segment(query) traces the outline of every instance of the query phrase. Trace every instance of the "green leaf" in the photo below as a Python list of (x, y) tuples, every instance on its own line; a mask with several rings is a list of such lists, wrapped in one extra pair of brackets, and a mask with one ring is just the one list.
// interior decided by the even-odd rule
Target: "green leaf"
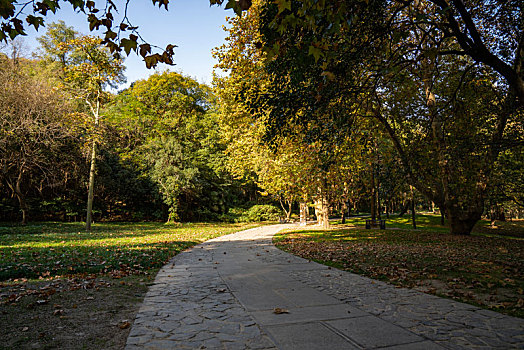
[(83, 10), (84, 8), (84, 0), (68, 0), (71, 4), (75, 10), (79, 8), (79, 9)]
[(316, 62), (318, 62), (318, 61), (322, 55), (322, 51), (318, 48), (310, 44), (308, 54), (314, 56)]
[(276, 5), (277, 3), (278, 8), (278, 12), (279, 14), (283, 12), (283, 11), (287, 9), (287, 10), (291, 11), (291, 0), (275, 0)]
[(242, 10), (237, 1), (235, 0), (229, 0), (226, 5), (225, 8), (226, 9), (233, 9), (234, 11), (237, 15), (241, 15)]
[(156, 54), (154, 55), (148, 56), (144, 58), (144, 60), (148, 69), (155, 67), (158, 63), (160, 58), (160, 55)]
[(114, 32), (110, 30), (109, 30), (104, 34), (106, 34), (105, 37), (106, 40), (109, 39), (111, 40), (116, 38), (117, 37), (117, 33)]
[(50, 10), (54, 13), (56, 13), (57, 9), (61, 8), (60, 7), (58, 3), (58, 0), (45, 0), (41, 2), (43, 3), (43, 5), (48, 9), (46, 10)]
[(122, 47), (126, 53), (126, 55), (129, 55), (131, 51), (132, 50), (136, 50), (137, 48), (137, 42), (133, 40), (125, 39), (125, 38), (120, 41), (120, 47)]
[(26, 20), (30, 25), (34, 26), (35, 30), (39, 31), (38, 30), (38, 29), (40, 26), (44, 26), (44, 19), (41, 17), (34, 16), (32, 15), (28, 15), (26, 19)]
[(140, 48), (139, 52), (142, 57), (144, 57), (149, 54), (151, 53), (151, 48), (149, 44), (143, 44), (139, 46), (141, 47)]

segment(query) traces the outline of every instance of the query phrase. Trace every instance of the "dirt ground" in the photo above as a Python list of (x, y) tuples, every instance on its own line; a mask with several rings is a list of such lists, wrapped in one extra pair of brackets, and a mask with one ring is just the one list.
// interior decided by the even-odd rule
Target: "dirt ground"
[(77, 279), (59, 279), (31, 282), (18, 281), (16, 284), (0, 285), (0, 293), (9, 300), (0, 304), (0, 325), (3, 335), (0, 339), (0, 349), (123, 349), (131, 326), (153, 276), (137, 275), (120, 278), (104, 277)]

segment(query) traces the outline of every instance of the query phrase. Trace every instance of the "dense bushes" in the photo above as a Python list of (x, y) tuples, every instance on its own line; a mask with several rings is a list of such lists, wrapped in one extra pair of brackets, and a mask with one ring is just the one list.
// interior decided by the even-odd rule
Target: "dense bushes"
[(254, 205), (249, 208), (231, 208), (227, 214), (222, 215), (219, 219), (226, 222), (253, 222), (272, 221), (276, 221), (280, 219), (283, 215), (282, 210), (273, 205), (265, 204), (263, 205)]

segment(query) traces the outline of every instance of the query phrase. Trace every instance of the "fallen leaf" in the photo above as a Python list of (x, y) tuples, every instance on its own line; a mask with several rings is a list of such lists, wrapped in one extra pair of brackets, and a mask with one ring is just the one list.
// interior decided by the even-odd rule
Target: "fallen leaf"
[(130, 322), (126, 322), (128, 321), (124, 322), (123, 322), (119, 324), (119, 328), (122, 329), (126, 329), (130, 327), (131, 326)]
[(289, 313), (289, 310), (281, 308), (274, 308), (273, 313), (276, 314), (282, 314), (287, 313), (285, 314)]
[(54, 316), (59, 316), (64, 314), (64, 310), (60, 309), (56, 310), (53, 313)]
[(29, 327), (23, 327), (21, 331), (24, 332), (28, 331), (29, 329)]

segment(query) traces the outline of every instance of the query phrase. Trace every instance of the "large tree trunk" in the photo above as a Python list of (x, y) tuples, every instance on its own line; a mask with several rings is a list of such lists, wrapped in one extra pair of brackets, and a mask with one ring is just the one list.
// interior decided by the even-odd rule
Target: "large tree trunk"
[(330, 224), (329, 223), (329, 207), (327, 199), (320, 194), (318, 199), (315, 202), (315, 208), (317, 217), (317, 221), (318, 225), (325, 229), (329, 229)]
[(401, 209), (399, 213), (399, 217), (401, 217), (407, 212), (409, 207), (410, 207), (410, 201), (408, 200), (401, 204)]
[(92, 212), (94, 196), (94, 186), (96, 166), (96, 141), (93, 141), (91, 157), (90, 171), (89, 175), (88, 196), (87, 208), (86, 227), (86, 231), (89, 232), (91, 231), (92, 219)]
[(481, 218), (482, 214), (482, 210), (469, 210), (464, 212), (457, 209), (447, 209), (447, 216), (450, 226), (450, 230), (451, 234), (456, 235), (470, 235), (472, 230), (475, 225)]

